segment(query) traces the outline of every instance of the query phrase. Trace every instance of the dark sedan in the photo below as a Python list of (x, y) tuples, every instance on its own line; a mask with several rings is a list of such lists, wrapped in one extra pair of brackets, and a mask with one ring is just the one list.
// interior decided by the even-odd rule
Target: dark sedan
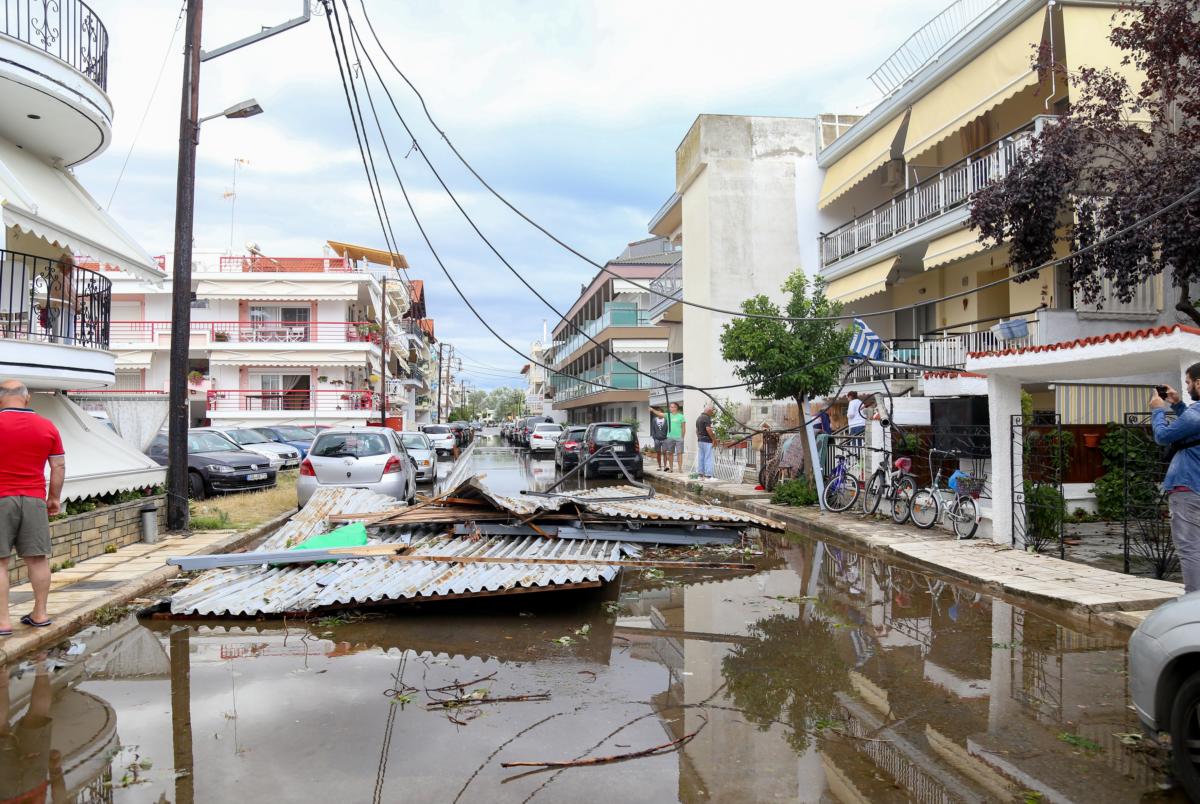
[[(198, 500), (215, 493), (269, 488), (276, 484), (276, 471), (270, 468), (270, 461), (263, 456), (240, 448), (229, 440), (214, 432), (197, 432), (188, 434), (188, 468), (190, 497)], [(168, 465), (167, 435), (159, 434), (151, 443), (146, 452), (149, 457), (162, 465)]]
[[(631, 425), (620, 422), (602, 422), (589, 425), (584, 437), (581, 456), (594, 455), (584, 467), (583, 474), (587, 477), (596, 477), (604, 473), (615, 474), (619, 477), (624, 477), (621, 466), (636, 479), (640, 480), (643, 476), (643, 460), (636, 432)], [(595, 455), (602, 447), (611, 448), (598, 455)]]
[(587, 426), (569, 426), (560, 436), (555, 446), (554, 457), (556, 467), (565, 472), (578, 465), (583, 439), (587, 430)]

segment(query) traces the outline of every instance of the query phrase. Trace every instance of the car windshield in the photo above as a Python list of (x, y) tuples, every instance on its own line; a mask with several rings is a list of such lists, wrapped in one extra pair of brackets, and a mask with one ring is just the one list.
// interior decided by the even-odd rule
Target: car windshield
[(554, 424), (541, 424), (536, 427), (535, 431), (540, 433), (561, 432), (562, 429), (560, 425)]
[(606, 443), (610, 442), (625, 443), (630, 443), (634, 440), (632, 429), (627, 426), (598, 426), (595, 431), (594, 440), (598, 443)]
[(431, 445), (429, 439), (424, 434), (414, 433), (406, 433), (401, 436), (402, 443), (406, 448), (413, 449), (429, 449)]
[(318, 436), (310, 451), (310, 456), (331, 458), (342, 457), (363, 457), (386, 454), (393, 450), (389, 440), (385, 435), (377, 433), (335, 433)]
[(303, 441), (305, 442), (313, 440), (313, 434), (299, 427), (293, 426), (279, 426), (272, 429), (287, 441)]
[(572, 428), (566, 432), (565, 437), (571, 439), (578, 438), (582, 438), (586, 432), (586, 428)]
[(265, 443), (271, 443), (271, 440), (261, 433), (252, 429), (236, 429), (224, 433), (238, 444), (243, 445)]
[(431, 434), (436, 435), (445, 434), (449, 432), (448, 428), (444, 426), (431, 426), (424, 429), (425, 434)]
[(189, 433), (188, 440), (188, 453), (196, 453), (237, 450), (239, 448), (227, 438), (214, 432)]

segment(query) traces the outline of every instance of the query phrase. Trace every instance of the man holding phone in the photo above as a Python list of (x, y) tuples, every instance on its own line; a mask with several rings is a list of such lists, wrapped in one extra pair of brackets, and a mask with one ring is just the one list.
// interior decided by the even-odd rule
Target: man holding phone
[[(1185, 405), (1179, 392), (1168, 386), (1157, 386), (1149, 402), (1155, 442), (1169, 448), (1169, 466), (1161, 488), (1168, 494), (1172, 539), (1180, 559), (1186, 593), (1200, 590), (1200, 403), (1200, 364), (1196, 362), (1185, 371), (1185, 389), (1192, 404)], [(1166, 417), (1169, 408), (1177, 415), (1176, 419), (1168, 424)]]

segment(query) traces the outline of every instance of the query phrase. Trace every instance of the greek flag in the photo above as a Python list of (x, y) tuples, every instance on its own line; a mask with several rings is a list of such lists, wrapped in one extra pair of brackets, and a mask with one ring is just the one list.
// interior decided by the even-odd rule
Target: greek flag
[(850, 353), (869, 359), (878, 359), (882, 350), (882, 342), (879, 336), (870, 329), (862, 319), (855, 318), (853, 322), (854, 333), (850, 343)]

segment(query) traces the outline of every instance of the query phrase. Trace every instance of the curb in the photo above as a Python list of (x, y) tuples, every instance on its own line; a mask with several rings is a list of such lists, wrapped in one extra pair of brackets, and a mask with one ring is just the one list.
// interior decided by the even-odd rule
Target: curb
[[(163, 584), (181, 573), (177, 566), (165, 565), (113, 589), (109, 594), (91, 601), (56, 618), (52, 626), (41, 629), (30, 629), (19, 636), (14, 635), (0, 643), (0, 664), (5, 664), (33, 651), (56, 643), (93, 621), (98, 610), (107, 606), (123, 604)], [(233, 534), (222, 541), (215, 543), (212, 548), (213, 553), (234, 552), (275, 530), (297, 512), (293, 509), (249, 530)]]

